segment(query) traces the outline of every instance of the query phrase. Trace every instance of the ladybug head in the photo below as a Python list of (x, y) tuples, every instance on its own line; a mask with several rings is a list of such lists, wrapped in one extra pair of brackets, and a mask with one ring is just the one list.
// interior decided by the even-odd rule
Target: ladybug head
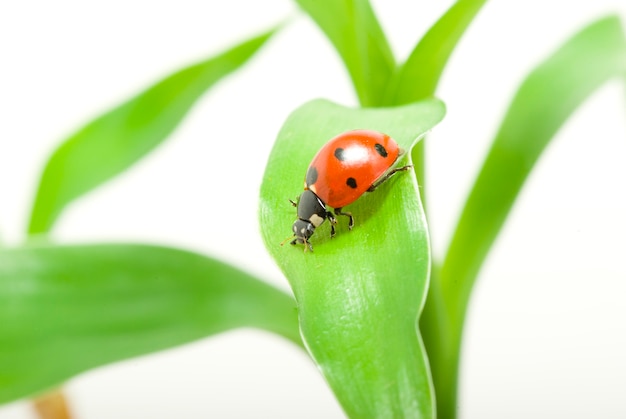
[(312, 250), (311, 246), (308, 240), (314, 233), (316, 228), (310, 221), (298, 219), (293, 223), (292, 229), (295, 237), (291, 243), (292, 245), (299, 244), (304, 244)]
[(297, 205), (297, 220), (293, 223), (292, 230), (295, 237), (290, 244), (305, 244), (305, 250), (312, 250), (312, 246), (309, 242), (309, 238), (314, 234), (316, 228), (320, 226), (329, 216), (330, 213), (326, 211), (325, 204), (312, 190), (306, 189), (300, 196), (297, 203), (291, 203)]

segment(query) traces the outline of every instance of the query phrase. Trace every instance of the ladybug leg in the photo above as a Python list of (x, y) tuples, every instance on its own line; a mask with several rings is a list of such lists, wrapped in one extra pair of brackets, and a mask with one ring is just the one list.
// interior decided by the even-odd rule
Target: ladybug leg
[(332, 239), (335, 235), (336, 231), (335, 232), (335, 227), (337, 223), (337, 220), (332, 212), (328, 211), (326, 213), (326, 217), (327, 217), (331, 225), (331, 231), (330, 236)]
[(354, 219), (351, 213), (349, 212), (341, 212), (342, 208), (337, 208), (333, 211), (335, 211), (335, 215), (341, 215), (349, 217), (349, 224), (348, 226), (350, 231), (353, 228), (354, 224)]
[[(304, 240), (303, 242), (304, 246), (303, 250), (305, 253), (308, 249), (309, 250), (312, 252), (313, 252), (313, 250), (312, 246), (308, 240)], [(296, 245), (298, 244), (297, 239), (293, 239), (290, 243), (292, 245)], [(281, 244), (282, 246), (282, 243)]]
[[(311, 250), (309, 251), (313, 252), (313, 250), (312, 246), (308, 240), (304, 239), (303, 243), (304, 245), (304, 251)], [(293, 238), (293, 240), (289, 243), (292, 245), (297, 245), (298, 243), (298, 238)], [(288, 240), (292, 239), (293, 236), (291, 236), (284, 240), (280, 245), (283, 246)]]
[(367, 192), (371, 192), (373, 191), (379, 186), (391, 177), (398, 172), (402, 171), (406, 171), (412, 168), (414, 166), (412, 165), (407, 165), (405, 166), (399, 167), (394, 169), (390, 171), (373, 184), (368, 188)]

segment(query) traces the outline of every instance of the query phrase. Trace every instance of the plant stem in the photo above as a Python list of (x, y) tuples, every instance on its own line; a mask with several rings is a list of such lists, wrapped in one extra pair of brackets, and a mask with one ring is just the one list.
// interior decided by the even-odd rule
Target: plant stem
[(425, 212), (427, 213), (427, 206), (425, 200), (426, 199), (425, 192), (425, 144), (426, 138), (424, 138), (416, 144), (412, 151), (412, 161), (414, 166), (414, 170), (417, 180), (419, 187), (420, 198)]
[(71, 419), (71, 414), (65, 397), (61, 389), (57, 389), (44, 394), (32, 400), (33, 406), (37, 414), (40, 419)]
[(433, 268), (427, 300), (420, 319), (420, 329), (424, 343), (427, 349), (436, 397), (437, 419), (455, 419), (457, 407), (458, 374), (461, 337), (463, 323), (454, 318), (444, 298), (440, 280), (435, 267)]

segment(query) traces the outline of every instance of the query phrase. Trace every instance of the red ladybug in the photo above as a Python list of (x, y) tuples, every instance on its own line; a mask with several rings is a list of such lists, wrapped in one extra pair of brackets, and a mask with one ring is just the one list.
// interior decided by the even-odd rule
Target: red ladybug
[[(379, 132), (367, 130), (354, 130), (337, 135), (321, 148), (312, 161), (305, 176), (304, 191), (296, 203), (291, 201), (297, 208), (297, 218), (292, 227), (295, 238), (291, 241), (291, 245), (302, 244), (312, 251), (309, 239), (317, 228), (328, 218), (331, 223), (331, 239), (335, 234), (336, 216), (341, 215), (349, 217), (349, 230), (354, 226), (354, 219), (351, 213), (342, 211), (343, 207), (353, 202), (366, 192), (371, 192), (395, 173), (410, 169), (411, 165), (392, 168), (402, 152), (397, 143), (387, 135)], [(327, 205), (334, 209), (334, 213), (326, 209)]]

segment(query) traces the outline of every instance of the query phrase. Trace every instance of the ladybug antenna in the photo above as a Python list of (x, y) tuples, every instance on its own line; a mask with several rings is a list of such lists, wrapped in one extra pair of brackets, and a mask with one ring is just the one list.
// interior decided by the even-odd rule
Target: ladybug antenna
[(295, 233), (294, 235), (290, 236), (283, 240), (280, 244), (280, 246), (283, 246), (286, 242), (295, 237)]

